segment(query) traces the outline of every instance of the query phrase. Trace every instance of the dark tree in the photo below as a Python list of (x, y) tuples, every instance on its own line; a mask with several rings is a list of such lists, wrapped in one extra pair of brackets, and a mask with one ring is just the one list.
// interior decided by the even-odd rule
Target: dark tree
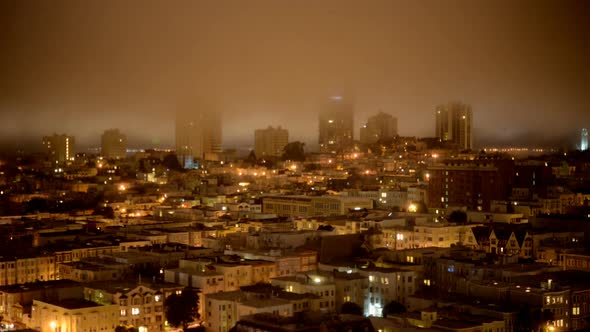
[(363, 314), (363, 308), (361, 307), (357, 304), (353, 302), (344, 302), (341, 308), (341, 313), (344, 314), (349, 314), (362, 316)]
[(258, 159), (256, 155), (254, 150), (251, 150), (247, 157), (244, 160), (245, 163), (252, 165), (256, 165), (258, 161)]
[(199, 299), (198, 292), (191, 288), (186, 288), (179, 294), (174, 293), (165, 300), (165, 316), (170, 325), (174, 327), (181, 327), (186, 331), (189, 323), (199, 318), (198, 310), (199, 308)]
[(179, 162), (177, 157), (176, 154), (171, 153), (167, 155), (163, 158), (162, 163), (165, 167), (171, 170), (178, 171), (182, 171), (183, 169)]
[(306, 144), (298, 141), (294, 141), (289, 143), (284, 147), (282, 157), (283, 160), (300, 161), (305, 161), (305, 156), (304, 145)]
[(101, 207), (97, 208), (93, 211), (93, 215), (101, 215), (105, 218), (112, 219), (114, 218), (114, 211), (112, 207), (108, 206), (106, 207)]
[(31, 200), (26, 203), (26, 208), (25, 208), (27, 213), (32, 213), (45, 212), (49, 211), (49, 203), (46, 199), (40, 198), (32, 198)]
[(309, 172), (319, 170), (321, 169), (321, 166), (317, 163), (312, 163), (304, 166), (304, 170), (305, 172)]
[(468, 220), (467, 215), (464, 211), (456, 210), (454, 211), (452, 211), (448, 218), (450, 222), (461, 224), (466, 224)]
[(517, 313), (515, 325), (515, 330), (518, 332), (522, 332), (539, 331), (541, 327), (545, 326), (550, 322), (554, 320), (554, 316), (552, 311), (548, 309), (543, 310), (539, 309), (532, 309), (527, 306), (522, 306)]
[(330, 225), (320, 225), (317, 230), (326, 231), (333, 231), (334, 229), (334, 227)]
[(386, 304), (382, 310), (382, 317), (386, 317), (391, 314), (400, 314), (406, 312), (406, 309), (404, 305), (396, 301), (392, 301), (387, 304)]
[(119, 325), (115, 328), (115, 332), (138, 332), (138, 329), (134, 327), (127, 327)]

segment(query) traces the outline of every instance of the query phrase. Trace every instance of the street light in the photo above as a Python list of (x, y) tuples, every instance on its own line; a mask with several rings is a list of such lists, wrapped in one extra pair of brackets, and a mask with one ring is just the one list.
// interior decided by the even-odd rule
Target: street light
[(49, 325), (50, 325), (50, 326), (53, 331), (57, 331), (57, 325), (56, 321), (51, 321)]

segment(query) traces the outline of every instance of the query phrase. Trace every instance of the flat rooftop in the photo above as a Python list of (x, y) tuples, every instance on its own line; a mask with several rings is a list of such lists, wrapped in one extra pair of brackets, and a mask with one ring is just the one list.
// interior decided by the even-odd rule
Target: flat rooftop
[(75, 281), (64, 279), (60, 280), (44, 281), (29, 283), (19, 284), (4, 286), (0, 286), (0, 292), (11, 293), (18, 293), (45, 289), (56, 288), (61, 288), (81, 286), (81, 284)]
[(101, 281), (86, 283), (83, 285), (87, 288), (104, 290), (110, 293), (126, 293), (135, 288), (139, 286), (143, 286), (155, 290), (173, 288), (183, 288), (183, 286), (174, 283), (160, 282), (153, 282), (153, 279), (146, 278), (146, 280), (142, 279), (142, 283), (139, 283), (139, 279), (127, 280)]
[(99, 307), (103, 306), (103, 305), (90, 301), (82, 299), (63, 299), (65, 300), (55, 301), (38, 301), (41, 302), (46, 303), (61, 307), (67, 309), (73, 310), (74, 309), (79, 309), (95, 307)]

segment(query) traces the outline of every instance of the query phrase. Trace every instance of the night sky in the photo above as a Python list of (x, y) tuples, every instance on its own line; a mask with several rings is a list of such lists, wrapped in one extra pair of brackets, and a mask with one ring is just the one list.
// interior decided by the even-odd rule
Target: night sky
[(301, 139), (313, 146), (317, 140), (317, 111), (329, 96), (343, 93), (356, 103), (355, 133), (367, 116), (382, 111), (398, 116), (400, 135), (434, 136), (434, 106), (455, 99), (473, 105), (476, 144), (551, 144), (562, 141), (574, 144), (580, 127), (590, 127), (590, 1), (557, 1), (498, 1), (289, 0), (131, 1), (41, 1), (5, 0), (0, 2), (0, 139), (2, 147), (30, 147), (32, 142), (40, 146), (41, 136), (55, 132), (75, 135), (81, 146), (97, 146), (103, 129), (118, 127), (128, 134), (132, 146), (173, 146), (173, 113), (198, 108), (205, 100), (223, 110), (225, 146), (252, 144), (254, 129), (278, 124), (290, 130), (291, 139)]

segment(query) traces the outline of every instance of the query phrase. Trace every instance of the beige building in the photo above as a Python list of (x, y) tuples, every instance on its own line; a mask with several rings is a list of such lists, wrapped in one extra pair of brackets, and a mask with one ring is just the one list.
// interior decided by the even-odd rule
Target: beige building
[(354, 120), (353, 105), (348, 101), (343, 100), (339, 95), (331, 98), (324, 106), (319, 115), (319, 143), (321, 152), (332, 153), (339, 153), (351, 147), (353, 140), (353, 124)]
[(241, 291), (232, 291), (205, 295), (204, 320), (204, 325), (207, 332), (226, 332), (235, 326), (242, 316), (250, 315), (260, 313), (271, 313), (287, 317), (293, 315), (293, 305), (290, 301), (270, 296), (260, 296), (260, 294), (251, 294)]
[(403, 304), (407, 304), (407, 298), (416, 292), (418, 275), (416, 271), (408, 270), (404, 270), (393, 268), (376, 268), (363, 269), (359, 270), (360, 275), (367, 277), (369, 281), (368, 290), (366, 296), (364, 309), (365, 315), (376, 316), (381, 316), (383, 307), (393, 300)]
[(84, 297), (88, 300), (105, 305), (112, 305), (116, 306), (117, 325), (124, 326), (132, 326), (143, 332), (156, 331), (162, 331), (165, 326), (165, 322), (164, 301), (166, 297), (174, 293), (180, 292), (185, 288), (177, 284), (165, 283), (157, 283), (127, 282), (124, 281), (120, 282), (99, 282), (87, 284), (84, 290)]
[(336, 285), (332, 276), (316, 271), (310, 271), (303, 273), (299, 273), (293, 276), (281, 277), (275, 278), (271, 280), (271, 285), (280, 287), (286, 291), (299, 294), (303, 294), (310, 293), (319, 296), (319, 309), (325, 311), (336, 311)]
[(477, 242), (473, 233), (472, 228), (477, 225), (456, 225), (445, 223), (428, 223), (430, 224), (417, 225), (410, 227), (399, 227), (382, 229), (382, 236), (381, 245), (390, 249), (398, 250), (418, 248), (437, 247), (442, 247), (447, 248), (453, 245), (460, 244), (472, 248), (477, 247)]
[(325, 216), (331, 216), (344, 215), (352, 211), (358, 211), (364, 209), (373, 209), (373, 203), (371, 199), (359, 197), (335, 196), (314, 196), (292, 195), (287, 195), (283, 196), (264, 196), (262, 199), (263, 213), (270, 213), (285, 217), (302, 217)]
[(274, 157), (279, 157), (283, 154), (283, 149), (288, 143), (289, 138), (288, 131), (280, 127), (274, 128), (269, 126), (267, 129), (259, 129), (255, 130), (255, 147), (254, 151), (257, 158)]
[(28, 326), (42, 332), (84, 332), (107, 331), (114, 331), (119, 322), (119, 306), (114, 304), (104, 305), (86, 300), (78, 299), (69, 299), (61, 301), (47, 302), (33, 300), (32, 316)]
[(190, 168), (194, 167), (194, 159), (205, 160), (217, 160), (221, 152), (222, 134), (221, 118), (220, 114), (210, 109), (179, 113), (176, 116), (175, 134), (176, 138), (176, 153), (181, 165), (186, 168)]
[(3, 322), (7, 324), (14, 324), (20, 326), (28, 324), (30, 319), (33, 300), (50, 301), (56, 301), (60, 299), (73, 298), (82, 298), (83, 294), (83, 288), (79, 283), (69, 280), (54, 280), (50, 281), (21, 284), (6, 286), (0, 286), (0, 314), (3, 318)]
[(379, 112), (379, 113), (373, 116), (369, 117), (367, 122), (360, 130), (360, 139), (361, 143), (366, 144), (371, 144), (376, 142), (380, 140), (391, 139), (397, 136), (397, 118), (389, 114), (383, 112)]
[(125, 273), (127, 265), (115, 263), (111, 265), (118, 265), (118, 268), (114, 266), (109, 267), (104, 265), (96, 264), (90, 262), (76, 261), (78, 262), (59, 263), (58, 267), (60, 278), (82, 282), (86, 282), (110, 280), (115, 280), (121, 277)]
[(264, 252), (249, 250), (224, 250), (225, 255), (237, 255), (248, 260), (272, 262), (276, 266), (273, 268), (261, 262), (261, 266), (257, 266), (253, 261), (245, 264), (253, 264), (253, 271), (258, 271), (262, 270), (263, 275), (252, 276), (253, 280), (264, 279), (265, 282), (269, 282), (267, 277), (296, 275), (296, 273), (316, 270), (318, 266), (317, 252), (309, 250), (298, 251), (282, 250), (272, 250), (269, 252)]
[(105, 130), (101, 137), (101, 154), (104, 158), (113, 159), (123, 159), (126, 157), (127, 141), (127, 136), (119, 131), (119, 129), (108, 129), (110, 130)]
[(435, 136), (444, 142), (451, 142), (457, 145), (462, 149), (471, 149), (473, 145), (473, 130), (472, 132), (473, 119), (472, 110), (470, 105), (465, 104), (458, 102), (451, 102), (443, 105), (437, 106), (435, 115), (436, 119)]
[(74, 160), (75, 154), (75, 139), (73, 136), (53, 134), (52, 136), (44, 136), (42, 142), (51, 162), (56, 164), (61, 163), (65, 163)]
[(54, 256), (47, 255), (45, 256), (36, 257), (10, 258), (4, 258), (0, 259), (0, 286), (26, 283), (29, 282), (55, 280), (57, 275), (56, 260)]

